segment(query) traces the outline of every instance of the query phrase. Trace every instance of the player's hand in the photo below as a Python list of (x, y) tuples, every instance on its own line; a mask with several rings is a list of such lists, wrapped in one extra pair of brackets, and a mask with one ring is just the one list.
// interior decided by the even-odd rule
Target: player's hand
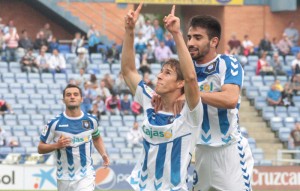
[(159, 95), (155, 93), (156, 94), (153, 94), (151, 101), (151, 103), (154, 108), (155, 112), (159, 112), (157, 111), (162, 110), (162, 104), (160, 95)]
[(66, 136), (61, 135), (57, 143), (58, 144), (58, 148), (63, 148), (69, 146), (70, 146), (71, 142), (70, 138), (68, 137), (64, 137)]
[(125, 18), (125, 29), (128, 30), (134, 30), (135, 26), (136, 23), (139, 16), (139, 14), (141, 10), (143, 3), (140, 3), (136, 10), (135, 11), (131, 10), (129, 10), (129, 11), (125, 17), (124, 20)]
[(171, 13), (167, 16), (165, 16), (163, 20), (165, 28), (172, 34), (175, 34), (180, 32), (180, 20), (179, 18), (175, 16), (175, 5), (173, 5), (172, 8)]
[(110, 161), (108, 156), (105, 154), (103, 155), (102, 156), (103, 162), (103, 166), (106, 167), (108, 167), (110, 165)]
[(185, 101), (185, 96), (184, 94), (182, 95), (175, 101), (173, 109), (173, 112), (175, 116), (179, 114), (181, 111), (184, 105)]

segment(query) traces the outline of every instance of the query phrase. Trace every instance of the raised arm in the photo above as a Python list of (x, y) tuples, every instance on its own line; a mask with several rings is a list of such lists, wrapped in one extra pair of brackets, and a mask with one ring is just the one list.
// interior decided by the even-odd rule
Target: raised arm
[(180, 19), (174, 15), (175, 11), (175, 5), (173, 5), (172, 10), (170, 14), (164, 18), (164, 23), (165, 27), (173, 36), (174, 40), (176, 44), (178, 56), (179, 57), (180, 67), (181, 71), (182, 71), (185, 82), (184, 88), (186, 100), (191, 111), (192, 110), (197, 106), (200, 98), (199, 92), (197, 78), (192, 59), (186, 45), (182, 34), (180, 30)]
[(142, 79), (137, 70), (136, 71), (135, 60), (134, 39), (134, 32), (135, 24), (138, 18), (139, 14), (140, 11), (142, 7), (142, 3), (140, 3), (138, 7), (135, 11), (130, 10), (125, 17), (125, 23), (124, 21), (125, 27), (125, 32), (122, 51), (121, 64), (121, 71), (125, 81), (128, 86), (129, 87), (132, 94), (135, 94), (136, 88), (138, 84), (141, 80)]

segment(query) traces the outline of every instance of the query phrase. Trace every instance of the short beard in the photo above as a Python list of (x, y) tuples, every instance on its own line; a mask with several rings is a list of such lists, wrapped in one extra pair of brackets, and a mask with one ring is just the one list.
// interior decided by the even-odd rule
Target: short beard
[(201, 62), (202, 60), (203, 62), (204, 57), (208, 54), (210, 47), (210, 46), (208, 43), (206, 47), (205, 46), (202, 52), (201, 53), (199, 49), (198, 52), (198, 54), (192, 57), (193, 60)]
[(67, 109), (70, 110), (75, 110), (79, 108), (79, 106), (67, 106)]

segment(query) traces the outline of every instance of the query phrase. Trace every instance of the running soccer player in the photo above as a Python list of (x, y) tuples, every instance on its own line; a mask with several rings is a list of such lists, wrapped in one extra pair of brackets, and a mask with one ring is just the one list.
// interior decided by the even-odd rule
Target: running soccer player
[(197, 142), (195, 155), (194, 191), (205, 191), (213, 189), (221, 191), (225, 190), (236, 191), (242, 191), (251, 190), (251, 184), (252, 172), (254, 163), (252, 155), (247, 139), (242, 137), (239, 128), (239, 119), (238, 114), (240, 103), (240, 93), (242, 86), (244, 72), (238, 60), (233, 56), (217, 54), (217, 48), (221, 35), (221, 26), (217, 19), (211, 16), (193, 16), (190, 21), (187, 38), (188, 38), (187, 45), (188, 49), (193, 60), (198, 79), (198, 83), (200, 88), (200, 95), (203, 102), (203, 122), (201, 126), (201, 132)]
[[(151, 103), (151, 98), (154, 91), (146, 85), (137, 71), (135, 64), (135, 55), (133, 45), (135, 24), (142, 6), (141, 3), (135, 11), (129, 11), (125, 18), (125, 35), (122, 53), (121, 70), (125, 80), (131, 91), (135, 95), (134, 99), (143, 106), (144, 112), (144, 120), (140, 129), (143, 137), (143, 153), (132, 172), (128, 180), (134, 190), (144, 190), (148, 191), (161, 190), (188, 190), (186, 182), (187, 174), (187, 169), (190, 163), (192, 152), (199, 133), (199, 125), (202, 121), (202, 112), (203, 108), (198, 91), (198, 85), (193, 63), (180, 30), (180, 19), (174, 16), (175, 8), (174, 5), (170, 14), (164, 18), (164, 23), (166, 28), (173, 36), (176, 43), (179, 57), (179, 63), (176, 59), (171, 59), (164, 63), (160, 72), (157, 77), (157, 82), (155, 92), (161, 96), (162, 104), (162, 110), (155, 113)], [(186, 101), (180, 113), (177, 116), (172, 113), (175, 102), (185, 91)]]
[(79, 105), (82, 103), (82, 91), (78, 86), (69, 84), (63, 91), (63, 101), (66, 106), (66, 110), (48, 123), (44, 128), (39, 139), (41, 140), (38, 146), (38, 153), (43, 154), (55, 151), (57, 163), (57, 183), (59, 191), (79, 191), (83, 190), (88, 191), (93, 191), (95, 187), (95, 173), (92, 164), (91, 151), (92, 150), (92, 141), (96, 149), (102, 157), (104, 166), (108, 166), (110, 162), (105, 150), (104, 144), (100, 135), (100, 132), (98, 128), (98, 122), (95, 116), (82, 112)]

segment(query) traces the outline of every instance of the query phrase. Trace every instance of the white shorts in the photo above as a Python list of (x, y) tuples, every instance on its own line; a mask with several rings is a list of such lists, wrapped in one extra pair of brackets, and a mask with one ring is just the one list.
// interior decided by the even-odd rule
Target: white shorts
[(236, 143), (230, 145), (219, 147), (213, 147), (202, 145), (197, 145), (195, 152), (195, 160), (194, 183), (193, 181), (194, 186), (193, 190), (196, 191), (251, 191), (251, 182), (254, 163), (250, 147), (246, 138), (242, 138), (242, 140)]
[(95, 187), (95, 179), (94, 175), (90, 175), (88, 176), (83, 178), (79, 180), (57, 180), (57, 183), (58, 191), (94, 191)]

